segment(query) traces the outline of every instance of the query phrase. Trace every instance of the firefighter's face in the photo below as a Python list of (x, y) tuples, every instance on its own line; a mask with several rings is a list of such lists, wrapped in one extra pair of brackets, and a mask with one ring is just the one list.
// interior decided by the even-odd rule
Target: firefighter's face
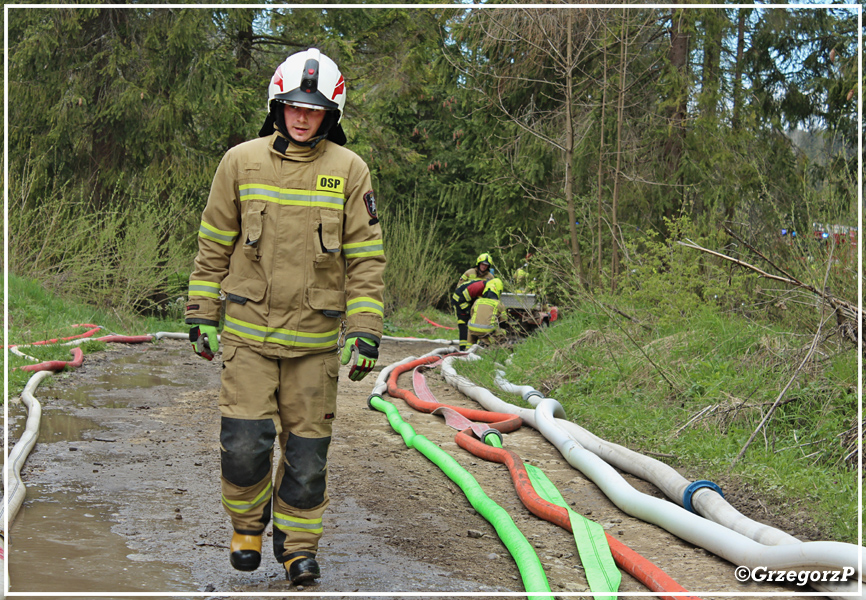
[(481, 262), (478, 267), (479, 271), (484, 272), (486, 272), (489, 268), (489, 264), (485, 262)]
[(284, 117), (287, 130), (293, 139), (300, 142), (305, 142), (311, 139), (317, 132), (323, 120), (326, 111), (294, 106), (284, 104)]

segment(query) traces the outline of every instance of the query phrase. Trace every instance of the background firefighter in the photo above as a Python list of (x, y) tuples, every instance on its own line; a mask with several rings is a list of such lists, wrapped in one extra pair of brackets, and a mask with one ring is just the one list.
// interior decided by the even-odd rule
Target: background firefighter
[[(322, 516), (329, 502), (326, 484), (328, 449), (335, 417), (339, 362), (350, 365), (349, 378), (359, 380), (373, 369), (382, 332), (384, 251), (369, 169), (357, 155), (341, 146), (347, 141), (340, 124), (346, 99), (345, 82), (336, 64), (315, 48), (289, 56), (277, 69), (268, 88), (268, 115), (257, 139), (235, 146), (225, 154), (216, 172), (199, 231), (199, 248), (190, 282), (186, 317), (195, 351), (208, 358), (218, 349), (217, 334), (222, 298), (226, 299), (222, 382), (219, 400), (222, 502), (234, 529), (230, 547), (231, 566), (244, 572), (259, 568), (263, 533), (273, 515), (273, 550), (294, 585), (319, 577), (316, 555), (322, 531)], [(273, 446), (278, 437), (282, 455), (275, 479), (272, 475)], [(339, 357), (336, 349), (344, 326), (346, 341)]]
[[(470, 330), (470, 323), (473, 311), (473, 306), (480, 298), (495, 302), (498, 307), (503, 285), (499, 278), (492, 278), (488, 280), (477, 280), (459, 285), (451, 297), (451, 303), (455, 310), (458, 324), (458, 332), (460, 343), (460, 350), (466, 350), (481, 337), (483, 337), (482, 328), (473, 327), (474, 331)], [(485, 331), (488, 325), (483, 325)]]
[(462, 274), (458, 281), (458, 287), (467, 283), (480, 280), (491, 280), (494, 276), (494, 267), (492, 257), (487, 253), (482, 253), (477, 257), (475, 266), (470, 268)]

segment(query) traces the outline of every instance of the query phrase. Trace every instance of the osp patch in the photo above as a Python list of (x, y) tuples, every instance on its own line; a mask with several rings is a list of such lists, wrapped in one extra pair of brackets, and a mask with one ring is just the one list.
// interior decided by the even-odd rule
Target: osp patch
[(345, 179), (341, 177), (322, 175), (318, 175), (316, 187), (317, 191), (327, 191), (339, 193), (343, 193), (345, 183)]

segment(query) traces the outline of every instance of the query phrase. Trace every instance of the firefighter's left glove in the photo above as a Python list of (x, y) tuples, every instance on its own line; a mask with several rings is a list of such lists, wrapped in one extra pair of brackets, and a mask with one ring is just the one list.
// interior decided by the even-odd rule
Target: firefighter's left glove
[(354, 381), (359, 381), (372, 371), (379, 356), (377, 345), (372, 340), (356, 337), (348, 337), (341, 353), (341, 364), (345, 365), (349, 364), (349, 378)]
[(212, 360), (219, 346), (217, 327), (208, 325), (197, 325), (190, 330), (189, 335), (189, 339), (192, 344), (194, 353), (208, 360)]

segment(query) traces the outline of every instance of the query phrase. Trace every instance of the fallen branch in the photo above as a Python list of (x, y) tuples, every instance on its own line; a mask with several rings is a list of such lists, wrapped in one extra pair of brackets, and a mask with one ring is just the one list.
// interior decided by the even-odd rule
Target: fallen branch
[[(788, 274), (768, 259), (759, 253), (757, 253), (776, 269), (785, 274), (785, 276), (774, 275), (763, 270), (756, 266), (739, 259), (704, 248), (687, 239), (686, 243), (678, 240), (677, 244), (712, 255), (758, 273), (762, 277), (804, 289), (818, 296), (833, 309), (837, 311), (839, 324), (842, 325), (842, 319), (857, 324), (859, 320), (860, 312), (856, 304), (837, 298), (831, 294), (819, 290), (813, 286), (799, 280)], [(853, 331), (853, 339), (856, 343), (856, 324)], [(852, 337), (852, 331), (845, 331), (847, 337)]]

